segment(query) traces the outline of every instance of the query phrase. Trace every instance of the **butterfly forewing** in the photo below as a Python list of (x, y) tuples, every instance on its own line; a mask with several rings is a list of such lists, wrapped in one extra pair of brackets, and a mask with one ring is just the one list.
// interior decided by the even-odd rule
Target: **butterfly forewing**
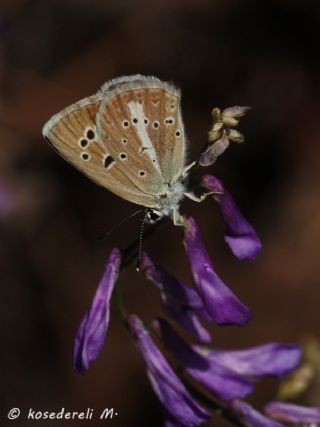
[(169, 184), (181, 174), (184, 166), (185, 148), (184, 134), (180, 108), (180, 96), (178, 91), (172, 86), (150, 77), (140, 77), (140, 80), (133, 80), (121, 83), (118, 88), (115, 84), (110, 91), (106, 90), (104, 97), (98, 112), (97, 121), (98, 131), (108, 150), (114, 158), (119, 159), (123, 166), (123, 172), (145, 193), (159, 195), (166, 193)]
[(153, 197), (140, 191), (133, 181), (123, 171), (123, 166), (118, 159), (114, 158), (110, 152), (106, 149), (106, 144), (102, 142), (97, 132), (96, 125), (96, 115), (102, 99), (103, 95), (100, 93), (94, 96), (81, 101), (69, 107), (51, 118), (44, 127), (43, 133), (57, 151), (67, 160), (98, 184), (108, 189), (126, 200), (149, 207), (158, 207), (157, 200)]

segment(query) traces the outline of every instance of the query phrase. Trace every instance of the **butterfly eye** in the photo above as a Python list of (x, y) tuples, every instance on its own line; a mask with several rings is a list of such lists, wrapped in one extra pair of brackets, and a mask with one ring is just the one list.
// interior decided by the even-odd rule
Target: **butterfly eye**
[(158, 129), (159, 127), (159, 122), (155, 121), (153, 123), (153, 128)]
[(149, 120), (147, 119), (149, 118), (144, 118), (144, 122), (146, 126), (147, 125)]
[(140, 172), (139, 170), (139, 175), (140, 177), (144, 177), (146, 174), (146, 172), (142, 170)]
[(120, 157), (121, 160), (126, 160), (127, 158), (127, 154), (125, 153), (120, 153), (119, 157)]
[(128, 128), (129, 126), (129, 121), (125, 120), (123, 122), (123, 126), (124, 128)]
[(181, 135), (181, 134), (180, 130), (177, 130), (175, 134), (177, 136), (175, 137), (180, 137)]
[(88, 139), (91, 140), (95, 138), (95, 134), (93, 130), (91, 129), (90, 128), (87, 132), (87, 134), (86, 134)]
[(122, 142), (123, 144), (127, 144), (128, 140), (126, 138), (122, 138)]
[(133, 118), (132, 121), (135, 125), (136, 124), (138, 123), (138, 119), (137, 118)]

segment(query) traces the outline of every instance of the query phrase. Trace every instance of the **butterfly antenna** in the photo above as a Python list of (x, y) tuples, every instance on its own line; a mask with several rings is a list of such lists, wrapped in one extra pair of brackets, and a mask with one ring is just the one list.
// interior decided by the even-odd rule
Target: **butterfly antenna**
[(146, 209), (145, 212), (144, 218), (143, 218), (140, 230), (139, 237), (138, 255), (136, 268), (138, 272), (139, 270), (140, 272), (140, 268), (142, 256), (143, 241), (144, 229), (149, 213), (149, 209)]
[(128, 216), (121, 219), (119, 223), (117, 224), (102, 236), (99, 239), (99, 241), (101, 241), (107, 238), (117, 229), (122, 225), (124, 224), (137, 215), (145, 211), (146, 210), (141, 209), (134, 212)]

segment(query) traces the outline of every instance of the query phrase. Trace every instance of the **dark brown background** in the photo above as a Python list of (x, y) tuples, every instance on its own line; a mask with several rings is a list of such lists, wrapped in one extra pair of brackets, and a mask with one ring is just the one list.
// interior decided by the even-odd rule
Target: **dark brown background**
[[(227, 348), (251, 346), (270, 341), (298, 341), (308, 333), (319, 337), (320, 213), (319, 182), (320, 171), (319, 116), (319, 2), (310, 0), (251, 1), (247, 0), (167, 0), (163, 1), (133, 0), (108, 1), (2, 0), (0, 4), (0, 148), (0, 216), (1, 338), (1, 425), (26, 426), (25, 416), (15, 422), (6, 422), (6, 412), (13, 407), (20, 407), (25, 414), (29, 407), (40, 410), (78, 409), (115, 407), (119, 415), (108, 424), (115, 426), (161, 426), (160, 409), (146, 378), (142, 361), (114, 309), (105, 349), (86, 376), (76, 375), (71, 366), (72, 341), (80, 319), (89, 305), (112, 245), (125, 245), (137, 236), (140, 225), (136, 220), (121, 228), (108, 240), (101, 243), (96, 238), (136, 208), (92, 183), (55, 154), (42, 139), (41, 128), (51, 115), (73, 102), (94, 93), (103, 82), (117, 76), (135, 73), (150, 74), (173, 81), (182, 89), (184, 118), (190, 143), (190, 159), (195, 159), (205, 141), (212, 106), (252, 105), (253, 109), (242, 121), (240, 128), (247, 138), (244, 145), (235, 145), (209, 170), (224, 180), (245, 214), (255, 226), (263, 240), (263, 252), (254, 262), (238, 262), (224, 245), (221, 221), (217, 207), (209, 200), (199, 206), (187, 201), (182, 208), (197, 218), (218, 272), (252, 310), (255, 319), (244, 329), (213, 327), (214, 345)], [(168, 224), (144, 245), (173, 274), (190, 281), (190, 274), (182, 246), (181, 231)], [(120, 277), (129, 311), (138, 313), (147, 321), (160, 312), (158, 292), (131, 268)], [(260, 405), (274, 397), (276, 381), (264, 380), (250, 401)], [(74, 421), (72, 425), (103, 425), (97, 421)], [(225, 425), (217, 417), (214, 425)], [(34, 425), (48, 426), (44, 420)]]

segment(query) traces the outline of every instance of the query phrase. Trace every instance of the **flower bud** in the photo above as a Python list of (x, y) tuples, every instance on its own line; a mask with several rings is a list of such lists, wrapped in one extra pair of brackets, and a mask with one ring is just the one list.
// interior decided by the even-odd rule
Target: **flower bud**
[(223, 123), (222, 122), (218, 122), (214, 124), (213, 125), (211, 131), (216, 131), (216, 132), (221, 130), (223, 126)]
[(213, 118), (213, 122), (217, 122), (220, 121), (221, 114), (221, 110), (220, 109), (216, 107), (217, 108), (213, 108), (211, 112), (212, 118)]
[(224, 125), (224, 126), (229, 127), (235, 127), (239, 124), (239, 120), (232, 117), (226, 117), (222, 119), (222, 121)]
[(214, 142), (221, 137), (221, 131), (216, 131), (210, 130), (208, 133), (208, 141), (210, 142)]
[(221, 113), (222, 119), (229, 118), (233, 118), (238, 119), (244, 115), (246, 115), (244, 114), (252, 108), (248, 106), (233, 106), (235, 107), (230, 107), (223, 110), (222, 115)]
[(243, 134), (242, 134), (238, 131), (234, 129), (230, 129), (228, 133), (228, 138), (232, 141), (236, 142), (237, 143), (242, 143), (244, 142), (244, 138)]
[(247, 106), (233, 106), (235, 107), (230, 107), (225, 109), (221, 114), (221, 119), (224, 125), (228, 127), (234, 127), (238, 125), (240, 117), (241, 117), (251, 108)]

